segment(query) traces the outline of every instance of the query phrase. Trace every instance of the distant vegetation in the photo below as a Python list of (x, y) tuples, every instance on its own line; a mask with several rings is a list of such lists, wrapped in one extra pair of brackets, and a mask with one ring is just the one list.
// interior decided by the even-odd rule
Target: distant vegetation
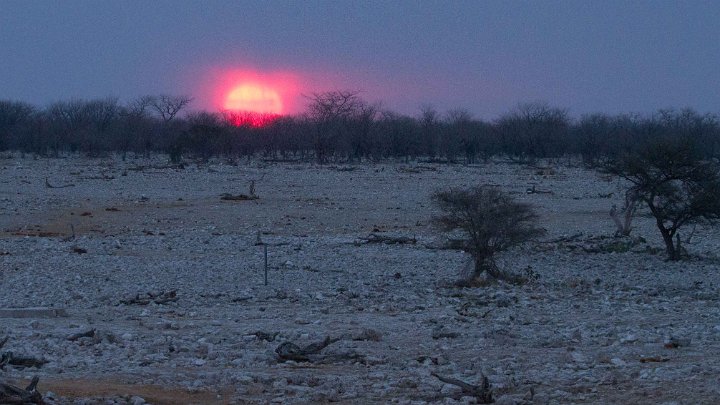
[(175, 160), (185, 157), (205, 159), (218, 156), (260, 156), (264, 158), (329, 162), (353, 162), (391, 159), (410, 160), (419, 159), (452, 163), (471, 163), (493, 156), (501, 156), (528, 163), (539, 158), (556, 158), (569, 155), (582, 156), (587, 163), (596, 164), (635, 149), (649, 139), (660, 138), (691, 139), (701, 146), (701, 158), (720, 157), (720, 122), (716, 115), (703, 115), (691, 110), (662, 110), (650, 116), (593, 114), (574, 119), (564, 110), (539, 103), (522, 104), (492, 121), (478, 120), (465, 110), (456, 110), (440, 113), (430, 107), (424, 108), (414, 117), (400, 115), (364, 101), (356, 91), (334, 91), (309, 95), (307, 113), (295, 116), (246, 118), (234, 113), (189, 112), (190, 98), (171, 96), (143, 97), (123, 105), (116, 98), (62, 101), (41, 107), (15, 101), (0, 101), (0, 150), (13, 150), (47, 156), (56, 156), (65, 152), (80, 152), (92, 156), (112, 152), (144, 154), (156, 152), (167, 153)]

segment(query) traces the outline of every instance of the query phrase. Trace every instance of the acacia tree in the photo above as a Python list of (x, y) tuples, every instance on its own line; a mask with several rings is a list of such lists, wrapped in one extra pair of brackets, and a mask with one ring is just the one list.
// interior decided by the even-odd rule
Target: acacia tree
[[(169, 122), (184, 108), (193, 100), (191, 97), (185, 96), (180, 96), (160, 95), (146, 100), (150, 107), (157, 112), (164, 122)], [(142, 99), (138, 100), (142, 102)]]
[(713, 221), (720, 218), (720, 173), (716, 163), (702, 159), (697, 146), (688, 139), (667, 138), (650, 142), (633, 152), (629, 152), (603, 165), (601, 171), (619, 176), (630, 183), (628, 192), (648, 207), (663, 238), (669, 260), (680, 260), (684, 252), (678, 232), (681, 227), (690, 223), (704, 221)]
[(313, 141), (316, 157), (319, 163), (325, 163), (329, 154), (343, 137), (348, 129), (348, 122), (362, 112), (367, 105), (360, 97), (358, 91), (342, 90), (314, 93), (309, 96), (308, 117), (316, 126), (315, 136)]
[(435, 218), (435, 222), (444, 230), (461, 230), (465, 236), (463, 249), (474, 259), (474, 271), (469, 279), (478, 280), (486, 273), (488, 280), (499, 279), (510, 281), (517, 281), (519, 277), (499, 269), (495, 261), (495, 254), (525, 242), (545, 232), (541, 229), (535, 226), (537, 217), (530, 205), (514, 201), (509, 195), (494, 187), (477, 187), (468, 189), (442, 191), (434, 193), (433, 198), (437, 205), (446, 213), (442, 216)]

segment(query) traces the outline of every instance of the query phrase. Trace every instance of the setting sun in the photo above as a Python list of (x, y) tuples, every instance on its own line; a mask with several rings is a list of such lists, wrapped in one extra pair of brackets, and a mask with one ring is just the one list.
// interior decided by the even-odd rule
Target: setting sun
[(281, 97), (277, 91), (267, 86), (254, 83), (243, 83), (231, 89), (227, 96), (223, 107), (227, 110), (239, 112), (241, 111), (259, 114), (273, 114), (280, 115), (283, 111), (283, 105)]

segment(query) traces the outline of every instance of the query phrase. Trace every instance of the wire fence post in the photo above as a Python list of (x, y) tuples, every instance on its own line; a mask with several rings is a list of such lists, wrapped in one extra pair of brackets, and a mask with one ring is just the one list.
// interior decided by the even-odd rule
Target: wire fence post
[(264, 285), (267, 286), (268, 284), (268, 251), (267, 244), (263, 244), (264, 252)]

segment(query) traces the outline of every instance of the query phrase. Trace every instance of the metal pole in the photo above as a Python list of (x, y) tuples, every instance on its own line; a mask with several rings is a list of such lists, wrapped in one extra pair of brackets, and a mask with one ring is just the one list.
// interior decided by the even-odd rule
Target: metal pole
[(268, 253), (267, 244), (263, 244), (264, 250), (264, 285), (267, 286), (268, 284)]

